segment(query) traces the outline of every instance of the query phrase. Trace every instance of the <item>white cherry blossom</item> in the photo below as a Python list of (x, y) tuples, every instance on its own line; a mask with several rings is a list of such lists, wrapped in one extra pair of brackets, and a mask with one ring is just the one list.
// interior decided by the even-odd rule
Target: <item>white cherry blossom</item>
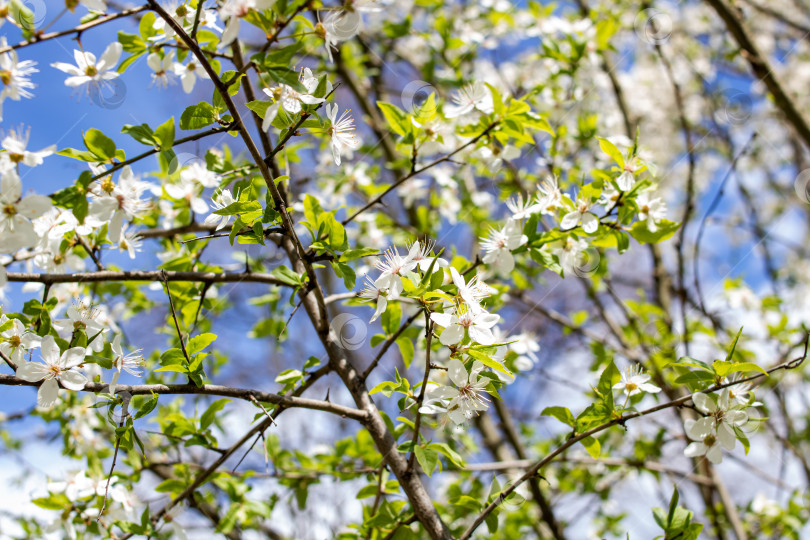
[(341, 164), (341, 156), (347, 148), (349, 151), (356, 150), (361, 147), (361, 141), (355, 133), (354, 121), (348, 111), (344, 111), (342, 115), (338, 118), (337, 116), (338, 108), (337, 104), (328, 104), (325, 106), (327, 116), (330, 122), (327, 132), (331, 138), (331, 148), (333, 157), (337, 166)]
[(515, 265), (514, 258), (512, 251), (527, 242), (528, 238), (523, 234), (519, 223), (513, 219), (509, 219), (501, 230), (492, 229), (488, 238), (482, 238), (482, 248), (486, 253), (483, 258), (484, 263), (492, 265), (499, 274), (504, 275), (508, 274), (513, 270)]
[(49, 408), (57, 401), (59, 388), (57, 380), (66, 388), (70, 390), (82, 390), (87, 382), (87, 377), (76, 369), (84, 361), (86, 350), (82, 347), (73, 347), (62, 353), (52, 336), (48, 335), (43, 338), (41, 344), (41, 355), (44, 363), (34, 362), (25, 362), (17, 367), (16, 376), (24, 381), (35, 382), (44, 381), (39, 387), (37, 397), (37, 403), (40, 408)]
[(76, 65), (60, 62), (52, 63), (51, 66), (70, 75), (65, 82), (66, 86), (77, 88), (84, 86), (87, 93), (98, 92), (102, 86), (108, 85), (110, 80), (117, 78), (120, 74), (114, 70), (123, 50), (122, 44), (116, 41), (107, 46), (101, 57), (97, 60), (93, 53), (74, 50), (74, 58)]
[(441, 343), (448, 346), (456, 345), (464, 339), (465, 331), (469, 336), (470, 340), (481, 345), (491, 345), (495, 343), (495, 337), (492, 332), (492, 328), (501, 320), (499, 315), (489, 313), (485, 311), (474, 312), (462, 304), (452, 313), (431, 313), (431, 320), (445, 329), (440, 336)]
[(489, 114), (493, 112), (494, 108), (492, 95), (488, 87), (482, 82), (477, 81), (464, 87), (457, 91), (453, 98), (454, 105), (445, 107), (445, 117), (449, 119), (456, 118), (467, 114), (476, 109), (485, 114)]

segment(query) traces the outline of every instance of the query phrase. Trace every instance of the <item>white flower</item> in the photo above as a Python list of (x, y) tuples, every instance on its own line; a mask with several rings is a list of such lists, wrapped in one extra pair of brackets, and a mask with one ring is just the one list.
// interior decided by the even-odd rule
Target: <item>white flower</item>
[(102, 86), (108, 85), (110, 80), (117, 78), (120, 74), (115, 69), (123, 49), (121, 43), (116, 41), (110, 44), (105, 50), (100, 59), (96, 59), (95, 54), (74, 50), (74, 58), (77, 66), (60, 62), (52, 63), (51, 66), (70, 75), (65, 82), (66, 86), (79, 88), (85, 84), (87, 93), (99, 91)]
[(486, 253), (482, 261), (487, 264), (492, 264), (497, 272), (502, 275), (508, 274), (513, 270), (515, 265), (512, 251), (528, 241), (527, 236), (522, 234), (521, 228), (518, 222), (509, 218), (501, 231), (492, 229), (488, 238), (482, 238), (482, 248)]
[(374, 322), (387, 308), (387, 300), (388, 290), (380, 288), (366, 276), (366, 283), (364, 289), (359, 294), (360, 297), (370, 301), (376, 301), (376, 310), (369, 322)]
[(521, 194), (517, 194), (516, 197), (508, 199), (505, 204), (512, 214), (512, 218), (516, 220), (521, 220), (529, 217), (540, 210), (540, 207), (533, 202), (531, 198), (528, 199), (524, 202)]
[(378, 260), (376, 264), (377, 269), (381, 271), (381, 275), (375, 280), (374, 285), (378, 288), (388, 290), (391, 298), (397, 298), (402, 293), (403, 289), (402, 279), (416, 267), (417, 263), (414, 259), (419, 251), (419, 245), (417, 241), (410, 249), (408, 254), (404, 257), (399, 254), (395, 248), (390, 248), (384, 252), (382, 260)]
[(444, 328), (440, 338), (441, 343), (448, 346), (456, 345), (463, 340), (466, 329), (471, 340), (482, 345), (492, 345), (496, 341), (491, 329), (495, 326), (500, 319), (499, 315), (489, 313), (483, 310), (477, 313), (465, 308), (463, 304), (457, 307), (456, 313), (431, 313), (431, 320)]
[(749, 394), (751, 394), (754, 385), (749, 381), (743, 382), (738, 382), (743, 376), (739, 373), (733, 373), (727, 381), (736, 383), (726, 388), (728, 395), (731, 407), (743, 407), (748, 405), (749, 401)]
[(26, 381), (33, 382), (44, 381), (39, 388), (37, 398), (38, 407), (49, 408), (55, 403), (58, 396), (58, 389), (57, 378), (64, 387), (71, 390), (79, 390), (83, 389), (87, 381), (86, 377), (75, 369), (84, 361), (86, 350), (82, 347), (74, 347), (62, 353), (52, 336), (48, 335), (43, 338), (41, 344), (41, 355), (44, 363), (32, 362), (26, 362), (18, 367), (15, 376)]
[(622, 192), (618, 190), (611, 184), (606, 183), (603, 188), (601, 194), (600, 199), (598, 203), (604, 206), (606, 211), (614, 207), (622, 194)]
[(315, 33), (323, 39), (329, 62), (333, 61), (332, 49), (337, 50), (337, 44), (351, 38), (358, 33), (362, 22), (360, 14), (353, 11), (334, 11), (328, 15), (324, 21), (317, 24), (315, 28)]
[(120, 174), (117, 186), (108, 175), (99, 183), (90, 184), (89, 188), (92, 198), (85, 222), (95, 227), (99, 227), (105, 223), (110, 222), (108, 236), (111, 241), (116, 243), (120, 241), (124, 217), (131, 220), (142, 215), (150, 206), (148, 201), (141, 199), (142, 195), (151, 187), (150, 183), (141, 181), (129, 166), (125, 166)]
[(163, 188), (169, 196), (175, 199), (187, 201), (190, 206), (191, 210), (198, 214), (204, 214), (208, 212), (208, 205), (200, 196), (202, 185), (190, 178), (184, 178), (181, 176), (180, 182), (173, 184), (164, 184)]
[(569, 274), (583, 262), (583, 252), (588, 249), (589, 245), (585, 240), (569, 236), (560, 244), (556, 244), (551, 250), (554, 255), (556, 255), (565, 274)]
[(479, 377), (480, 372), (484, 370), (484, 365), (479, 361), (475, 361), (469, 374), (460, 360), (453, 358), (448, 363), (448, 375), (451, 380), (458, 388), (453, 388), (446, 386), (440, 386), (426, 393), (427, 400), (419, 412), (430, 413), (437, 411), (431, 405), (436, 401), (446, 402), (446, 409), (451, 420), (457, 425), (462, 423), (488, 408), (485, 388), (489, 382), (487, 378)]
[(477, 81), (468, 85), (456, 92), (453, 98), (455, 105), (447, 106), (445, 112), (445, 117), (449, 119), (458, 117), (466, 114), (476, 109), (485, 114), (492, 113), (494, 109), (492, 96), (488, 87), (481, 82)]
[(251, 9), (262, 10), (272, 7), (273, 2), (270, 0), (227, 0), (222, 6), (219, 11), (221, 17), (223, 21), (227, 21), (225, 29), (222, 34), (221, 39), (217, 47), (220, 48), (231, 44), (238, 36), (240, 25), (240, 18), (248, 14)]
[(450, 266), (450, 271), (452, 279), (458, 290), (458, 294), (472, 312), (477, 313), (482, 312), (483, 308), (480, 305), (480, 300), (488, 297), (498, 292), (496, 290), (480, 281), (480, 275), (474, 276), (469, 282), (465, 283), (464, 277), (454, 268)]
[(344, 111), (338, 120), (337, 116), (338, 106), (335, 104), (328, 104), (325, 106), (327, 116), (331, 123), (326, 132), (331, 136), (331, 149), (336, 165), (340, 165), (341, 161), (341, 155), (345, 149), (356, 150), (361, 146), (361, 142), (355, 133), (354, 121), (348, 111)]
[(538, 357), (536, 353), (540, 350), (540, 346), (535, 335), (527, 332), (512, 336), (502, 341), (512, 341), (507, 347), (519, 356), (515, 360), (515, 366), (521, 371), (527, 371), (531, 369), (535, 363), (539, 361)]
[(188, 94), (191, 93), (196, 82), (197, 78), (206, 79), (210, 78), (204, 68), (192, 57), (187, 65), (185, 65), (175, 62), (172, 68), (176, 76), (180, 78), (184, 92)]
[[(229, 189), (225, 189), (214, 195), (211, 200), (214, 211), (220, 210), (236, 202)], [(212, 213), (204, 219), (204, 224), (208, 226), (213, 226), (215, 230), (227, 226), (233, 216), (228, 215), (226, 216)]]
[(635, 199), (639, 209), (638, 219), (646, 221), (648, 230), (654, 234), (657, 230), (657, 226), (656, 222), (666, 217), (666, 203), (659, 197), (653, 198), (649, 192), (643, 192)]
[(632, 157), (628, 156), (625, 160), (625, 164), (622, 172), (616, 181), (620, 191), (630, 191), (635, 184), (636, 180), (635, 175), (638, 169), (644, 165), (637, 156)]
[(109, 393), (114, 394), (118, 379), (122, 370), (134, 376), (138, 377), (142, 377), (142, 367), (144, 359), (141, 354), (142, 349), (136, 350), (125, 355), (121, 346), (121, 334), (116, 335), (111, 344), (112, 351), (115, 356), (113, 364), (115, 370), (109, 388)]
[(102, 13), (106, 12), (106, 3), (102, 0), (79, 0), (79, 3), (85, 6), (88, 10), (95, 11)]
[(748, 419), (747, 414), (739, 409), (735, 409), (729, 401), (729, 394), (727, 389), (723, 389), (715, 402), (714, 398), (702, 393), (693, 393), (692, 400), (697, 410), (708, 415), (696, 421), (692, 419), (685, 421), (685, 429), (688, 437), (694, 441), (687, 446), (683, 453), (688, 457), (693, 457), (705, 455), (714, 463), (720, 463), (722, 459), (722, 448), (733, 450), (736, 444), (736, 437), (734, 428), (745, 424)]
[(47, 197), (40, 195), (28, 195), (22, 199), (22, 184), (19, 177), (15, 171), (11, 170), (4, 173), (0, 181), (0, 234), (0, 252), (11, 252), (24, 247), (34, 246), (38, 239), (34, 227), (30, 220), (39, 217), (51, 208), (51, 200)]
[(43, 249), (34, 256), (34, 263), (41, 269), (48, 273), (64, 273), (69, 269), (76, 271), (84, 270), (85, 266), (83, 259), (73, 253), (69, 248), (65, 253), (61, 249), (62, 238), (54, 238), (44, 245), (39, 246)]
[[(34, 67), (38, 63), (29, 59), (19, 63), (17, 54), (15, 50), (10, 50), (0, 55), (0, 81), (4, 85), (0, 91), (0, 120), (2, 120), (2, 101), (7, 98), (18, 101), (22, 98), (31, 98), (35, 96), (28, 90), (35, 88), (35, 84), (31, 82), (29, 76), (40, 71)], [(0, 37), (0, 48), (4, 48), (8, 45), (5, 36)]]
[(539, 212), (545, 215), (552, 215), (560, 206), (562, 202), (562, 194), (559, 189), (556, 177), (552, 176), (543, 180), (541, 184), (538, 188), (538, 192), (535, 206), (533, 212)]
[(55, 319), (52, 324), (57, 330), (71, 334), (78, 331), (84, 331), (88, 338), (90, 338), (107, 330), (100, 322), (96, 320), (99, 312), (93, 309), (86, 304), (81, 303), (69, 306), (66, 313), (67, 319)]
[(491, 172), (497, 172), (501, 167), (504, 160), (509, 161), (516, 159), (520, 156), (520, 151), (515, 147), (511, 145), (507, 145), (502, 148), (495, 146), (483, 146), (477, 150), (479, 157), (484, 161)]
[(0, 318), (0, 325), (5, 324), (8, 320), (12, 323), (11, 327), (0, 334), (0, 351), (17, 364), (24, 361), (24, 356), (25, 352), (33, 348), (40, 346), (41, 338), (36, 334), (27, 330), (24, 324), (19, 319), (8, 319), (4, 314)]
[(34, 167), (42, 164), (44, 158), (53, 154), (56, 149), (56, 145), (52, 145), (42, 150), (34, 152), (26, 150), (30, 135), (30, 129), (23, 131), (22, 127), (19, 131), (12, 130), (2, 139), (2, 148), (6, 150), (8, 158), (14, 163), (22, 163), (30, 167)]
[(195, 160), (187, 167), (181, 171), (180, 176), (181, 180), (188, 182), (197, 182), (206, 188), (213, 188), (219, 186), (221, 179), (217, 173), (209, 170), (201, 160)]
[(622, 391), (627, 397), (636, 395), (642, 392), (655, 393), (659, 392), (660, 388), (648, 382), (651, 378), (650, 375), (644, 373), (640, 366), (635, 365), (627, 368), (625, 372), (621, 374), (621, 381), (613, 386), (614, 390)]
[(576, 227), (581, 223), (583, 231), (590, 234), (597, 231), (599, 223), (598, 219), (594, 214), (588, 211), (592, 204), (582, 199), (577, 199), (574, 210), (566, 214), (561, 221), (561, 227), (564, 229), (572, 229)]
[(153, 70), (152, 79), (154, 85), (165, 88), (170, 84), (176, 83), (173, 78), (174, 50), (168, 50), (164, 55), (162, 59), (158, 53), (150, 53), (147, 57), (147, 65)]
[(142, 240), (137, 231), (128, 231), (129, 224), (123, 225), (118, 243), (118, 249), (121, 251), (126, 251), (131, 259), (135, 259), (136, 253), (141, 251)]
[[(413, 256), (412, 261), (416, 263), (419, 270), (426, 272), (433, 264), (433, 270), (434, 272), (440, 268), (444, 268), (449, 266), (449, 264), (445, 259), (437, 257), (432, 254), (435, 244), (435, 242), (428, 240), (421, 242), (417, 241), (413, 244), (418, 247), (416, 254)], [(410, 249), (414, 249), (412, 245)]]

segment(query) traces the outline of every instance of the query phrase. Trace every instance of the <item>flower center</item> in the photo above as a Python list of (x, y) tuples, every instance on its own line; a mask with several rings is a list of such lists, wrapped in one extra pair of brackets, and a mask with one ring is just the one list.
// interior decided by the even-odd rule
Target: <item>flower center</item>
[(717, 441), (715, 436), (713, 435), (707, 435), (704, 439), (704, 444), (708, 447), (713, 447), (716, 442)]
[(112, 193), (115, 187), (115, 185), (110, 176), (106, 176), (102, 181), (100, 185), (101, 189), (107, 193)]
[(631, 392), (637, 389), (638, 389), (638, 385), (632, 382), (627, 382), (625, 386), (628, 391)]
[(187, 65), (187, 70), (191, 72), (196, 70), (196, 66), (195, 63), (191, 62)]
[(320, 22), (318, 22), (314, 29), (314, 33), (322, 39), (326, 39), (326, 37), (327, 33), (324, 24)]
[(85, 75), (89, 77), (93, 77), (97, 75), (98, 73), (98, 69), (94, 66), (90, 66), (90, 65), (85, 68)]
[(183, 18), (188, 14), (188, 10), (184, 4), (181, 4), (181, 5), (177, 7), (175, 11), (177, 16), (181, 18)]
[(74, 331), (82, 330), (86, 328), (86, 325), (81, 321), (76, 321), (73, 323)]
[(62, 254), (58, 254), (54, 256), (53, 259), (54, 264), (59, 265), (61, 265), (64, 261), (64, 257)]
[(11, 81), (12, 77), (12, 75), (11, 71), (7, 70), (0, 70), (0, 81), (2, 81), (4, 85), (9, 85)]
[(8, 204), (3, 208), (3, 212), (10, 217), (11, 216), (13, 216), (17, 214), (16, 206), (13, 204)]
[(7, 339), (8, 344), (9, 343), (12, 348), (16, 348), (20, 346), (21, 344), (21, 338), (18, 336), (13, 336)]
[(24, 159), (24, 155), (19, 153), (17, 153), (9, 152), (8, 155), (10, 160), (14, 163), (19, 163), (23, 161)]

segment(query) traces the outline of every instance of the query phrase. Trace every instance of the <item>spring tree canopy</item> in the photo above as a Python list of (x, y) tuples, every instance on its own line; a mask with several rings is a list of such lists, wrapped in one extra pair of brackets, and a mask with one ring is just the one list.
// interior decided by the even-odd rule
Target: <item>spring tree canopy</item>
[(810, 6), (798, 0), (711, 0), (686, 2), (351, 0), (186, 0), (136, 2), (0, 0), (0, 114), (3, 126), (0, 156), (0, 359), (3, 510), (0, 534), (12, 538), (476, 538), (806, 538), (808, 516), (808, 285)]

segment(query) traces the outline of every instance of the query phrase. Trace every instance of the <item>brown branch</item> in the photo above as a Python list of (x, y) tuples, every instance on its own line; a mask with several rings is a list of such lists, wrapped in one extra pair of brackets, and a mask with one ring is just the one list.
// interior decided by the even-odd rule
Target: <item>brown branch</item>
[[(166, 395), (210, 395), (233, 398), (253, 402), (253, 399), (290, 408), (303, 408), (327, 412), (362, 422), (366, 421), (367, 413), (357, 409), (336, 404), (326, 401), (280, 395), (251, 389), (246, 389), (217, 385), (205, 384), (199, 387), (193, 384), (159, 384), (127, 385), (117, 384), (115, 393), (126, 392), (132, 395), (149, 395), (153, 394)], [(43, 381), (32, 382), (21, 379), (11, 375), (0, 375), (0, 385), (13, 386), (30, 386), (39, 387)], [(84, 392), (100, 393), (108, 391), (109, 387), (108, 383), (93, 383), (87, 382), (83, 390)]]
[(101, 17), (75, 27), (71, 29), (39, 35), (35, 35), (31, 40), (0, 48), (0, 54), (15, 50), (63, 36), (74, 34), (80, 34), (86, 30), (120, 18), (126, 17), (147, 10), (149, 5), (143, 5), (138, 7), (127, 9), (121, 12)]
[(228, 282), (265, 283), (280, 286), (290, 286), (270, 274), (247, 272), (231, 273), (176, 271), (106, 271), (60, 274), (16, 273), (9, 272), (7, 276), (8, 282), (35, 282), (47, 284), (60, 283), (84, 283), (97, 282), (150, 281), (161, 282), (165, 279), (172, 282), (224, 283)]
[(416, 454), (415, 449), (419, 441), (419, 433), (422, 415), (420, 410), (423, 403), (430, 374), (431, 368), (430, 356), (431, 352), (431, 344), (433, 332), (433, 323), (430, 318), (430, 312), (425, 310), (426, 328), (425, 334), (426, 338), (425, 367), (424, 375), (419, 395), (416, 401), (415, 407), (416, 411), (410, 455), (407, 465), (407, 471), (412, 473)]

